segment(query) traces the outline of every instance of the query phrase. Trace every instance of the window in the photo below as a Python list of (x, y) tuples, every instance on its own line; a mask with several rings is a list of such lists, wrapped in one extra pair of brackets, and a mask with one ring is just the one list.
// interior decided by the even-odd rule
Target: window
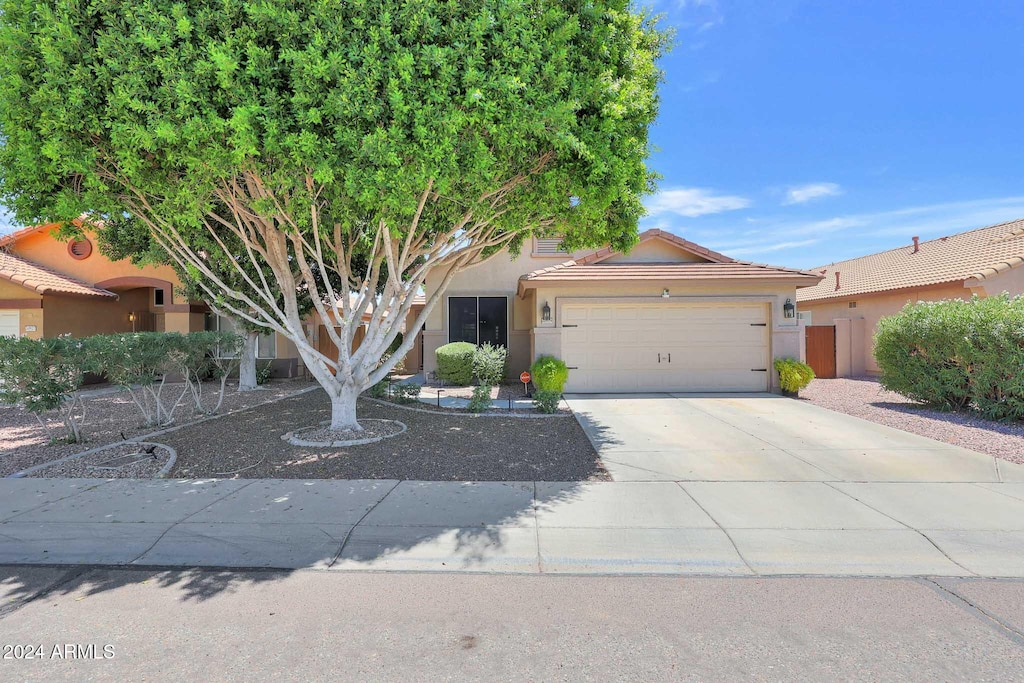
[(448, 297), (449, 319), (449, 342), (463, 341), (478, 345), (485, 343), (505, 347), (507, 346), (508, 304), (506, 297)]
[(161, 288), (154, 288), (154, 306), (164, 306), (164, 290)]
[(534, 255), (539, 256), (564, 256), (568, 254), (561, 247), (562, 237), (544, 238), (538, 237), (534, 239)]
[[(204, 328), (208, 331), (219, 331), (236, 333), (245, 336), (245, 330), (232, 319), (212, 313), (206, 313)], [(276, 359), (276, 333), (270, 331), (259, 335), (257, 339), (257, 359)]]

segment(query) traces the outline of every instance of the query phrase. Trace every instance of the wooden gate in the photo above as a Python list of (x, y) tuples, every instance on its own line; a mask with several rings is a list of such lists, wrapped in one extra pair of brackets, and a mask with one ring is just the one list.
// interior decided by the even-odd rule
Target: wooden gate
[(807, 362), (814, 371), (817, 378), (836, 378), (836, 344), (835, 325), (828, 326), (806, 326), (806, 352)]

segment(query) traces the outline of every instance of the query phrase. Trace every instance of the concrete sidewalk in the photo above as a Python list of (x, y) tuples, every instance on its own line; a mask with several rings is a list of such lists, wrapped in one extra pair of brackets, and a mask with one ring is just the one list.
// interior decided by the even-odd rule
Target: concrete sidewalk
[(542, 573), (648, 573), (732, 575), (1024, 576), (1024, 483), (730, 482), (428, 482), (381, 480), (184, 480), (174, 481), (43, 479), (0, 479), (0, 564), (92, 564), (103, 565), (312, 568), (331, 570), (383, 570)]

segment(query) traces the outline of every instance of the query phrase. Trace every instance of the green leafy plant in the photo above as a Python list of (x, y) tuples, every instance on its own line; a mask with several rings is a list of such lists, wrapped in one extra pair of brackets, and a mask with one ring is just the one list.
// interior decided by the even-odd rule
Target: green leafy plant
[[(625, 249), (635, 243), (645, 195), (654, 190), (648, 129), (658, 115), (659, 58), (671, 40), (654, 15), (622, 0), (565, 3), (554, 0), (440, 0), (325, 3), (308, 0), (139, 0), (135, 2), (41, 3), (34, 0), (0, 0), (0, 199), (20, 222), (85, 220), (111, 230), (135, 223), (185, 273), (215, 310), (287, 338), (332, 401), (332, 428), (359, 430), (355, 401), (361, 392), (384, 378), (409, 349), (451, 278), (509, 247), (515, 253), (532, 233), (560, 232), (567, 251), (606, 244)], [(338, 353), (323, 353), (302, 321), (300, 299), (309, 298)], [(426, 306), (408, 328), (408, 312), (427, 281)], [(385, 364), (379, 361), (400, 329), (405, 340)], [(367, 334), (357, 350), (350, 343), (368, 312)]]
[(561, 392), (547, 389), (538, 389), (534, 392), (533, 399), (534, 406), (541, 412), (551, 414), (557, 412), (561, 397)]
[(65, 427), (65, 439), (69, 442), (80, 442), (83, 438), (82, 430), (85, 420), (85, 403), (80, 393), (86, 373), (99, 370), (96, 360), (82, 340), (65, 337), (37, 340), (24, 337), (17, 339), (2, 337), (0, 341), (0, 402), (21, 406), (35, 416), (48, 435), (51, 431), (43, 415), (52, 411), (57, 412)]
[(417, 402), (423, 385), (415, 383), (399, 383), (392, 385), (391, 389), (393, 401), (402, 404), (409, 404)]
[(810, 366), (798, 360), (791, 358), (776, 358), (773, 365), (779, 375), (781, 388), (786, 392), (796, 393), (807, 386), (815, 377), (813, 370)]
[(481, 384), (473, 388), (472, 395), (467, 405), (467, 409), (471, 412), (476, 413), (488, 412), (492, 406), (492, 401), (491, 396), (492, 386), (485, 384)]
[(387, 399), (389, 396), (389, 382), (386, 380), (382, 380), (369, 388), (368, 391), (369, 395), (373, 398), (380, 399)]
[(257, 366), (256, 376), (257, 384), (260, 385), (264, 385), (270, 382), (273, 374), (273, 364), (270, 360), (264, 363), (264, 364)]
[(452, 342), (438, 348), (435, 353), (438, 368), (437, 373), (438, 378), (454, 385), (466, 386), (472, 383), (474, 368), (474, 358), (476, 351), (475, 345), (467, 342)]
[(1024, 321), (1024, 297), (1014, 297), (1004, 294), (990, 297), (909, 304), (898, 314), (880, 319), (875, 336), (875, 356), (881, 370), (880, 382), (886, 388), (933, 407), (945, 410), (975, 409), (990, 419), (1024, 419)]
[(561, 394), (568, 379), (569, 369), (563, 361), (552, 356), (542, 355), (535, 360), (530, 369), (533, 385), (540, 391), (552, 391)]
[(496, 346), (486, 343), (475, 349), (473, 359), (473, 372), (479, 384), (492, 386), (500, 384), (505, 377), (506, 371), (507, 349), (501, 346)]

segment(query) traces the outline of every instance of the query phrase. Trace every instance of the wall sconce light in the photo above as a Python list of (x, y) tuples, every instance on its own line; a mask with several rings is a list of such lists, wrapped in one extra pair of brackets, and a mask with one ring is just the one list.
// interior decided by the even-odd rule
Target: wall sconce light
[(787, 298), (784, 304), (783, 309), (785, 318), (790, 319), (795, 317), (795, 310), (796, 308), (791, 299)]
[(129, 321), (134, 323), (136, 320), (136, 316), (134, 312), (130, 312), (128, 317)]
[(666, 298), (666, 299), (670, 297), (669, 288), (664, 288), (662, 294), (662, 298)]
[(551, 308), (548, 302), (545, 302), (542, 308), (542, 322), (551, 322)]

